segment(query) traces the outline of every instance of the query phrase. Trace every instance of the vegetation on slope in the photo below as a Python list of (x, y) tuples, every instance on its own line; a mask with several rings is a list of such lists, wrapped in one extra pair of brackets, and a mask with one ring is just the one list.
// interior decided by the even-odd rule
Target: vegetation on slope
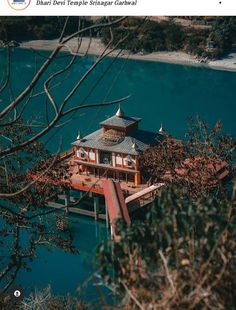
[[(143, 218), (135, 221), (129, 227), (121, 221), (117, 221), (116, 232), (122, 238), (118, 243), (111, 239), (99, 246), (97, 253), (98, 266), (101, 270), (101, 275), (106, 285), (120, 297), (120, 309), (173, 309), (177, 310), (204, 309), (235, 309), (236, 272), (236, 185), (231, 198), (228, 191), (229, 183), (207, 186), (204, 178), (205, 168), (198, 167), (199, 172), (187, 175), (182, 181), (174, 176), (171, 182), (165, 186), (160, 195)], [(198, 119), (198, 123), (190, 125), (189, 134), (189, 140), (181, 143), (168, 143), (168, 149), (165, 145), (144, 154), (144, 160), (147, 159), (148, 165), (144, 163), (149, 175), (157, 180), (167, 168), (171, 171), (175, 170), (176, 164), (182, 161), (183, 156), (200, 156), (214, 159), (227, 160), (229, 170), (235, 177), (235, 141), (222, 135), (218, 124), (210, 131), (203, 122)]]
[[(122, 23), (113, 28), (114, 40), (113, 45), (115, 46), (120, 39), (127, 34), (127, 39), (122, 41), (119, 46), (134, 53), (141, 52), (148, 53), (158, 51), (179, 51), (179, 50), (199, 56), (204, 57), (216, 58), (227, 52), (231, 51), (236, 45), (236, 17), (215, 17), (211, 22), (210, 27), (195, 27), (195, 20), (189, 21), (187, 26), (177, 22), (172, 18), (161, 20), (153, 20), (133, 17), (129, 17)], [(9, 41), (13, 40), (18, 41), (37, 39), (53, 39), (59, 37), (66, 17), (0, 17), (0, 38), (4, 41)], [(85, 35), (100, 36), (104, 44), (108, 44), (110, 37), (110, 30), (106, 28), (98, 32), (94, 30)], [(66, 30), (67, 35), (73, 33), (78, 27), (78, 17), (70, 17)], [(80, 18), (80, 22), (87, 26), (101, 21), (98, 19), (93, 21), (88, 18)], [(200, 21), (205, 21), (204, 17), (199, 17)]]
[(170, 187), (163, 192), (146, 216), (145, 220), (137, 221), (129, 227), (120, 222), (116, 229), (121, 237), (121, 242), (108, 241), (99, 247), (97, 257), (102, 270), (102, 276), (107, 286), (115, 290), (120, 298), (121, 309), (180, 309), (235, 309), (236, 291), (236, 259), (235, 255), (236, 247), (236, 231), (235, 202), (223, 198), (207, 197), (194, 201), (179, 187)]
[[(115, 45), (125, 33), (129, 33), (128, 38), (119, 47), (130, 50), (135, 53), (140, 52), (171, 51), (180, 50), (203, 57), (218, 57), (224, 53), (233, 49), (236, 43), (236, 18), (234, 17), (215, 18), (215, 19), (211, 27), (207, 28), (185, 27), (179, 23), (175, 23), (173, 19), (160, 21), (146, 20), (130, 17), (114, 29)], [(101, 31), (101, 36), (104, 43), (108, 43), (109, 33), (108, 28)]]
[[(8, 41), (14, 40), (20, 42), (20, 41), (36, 39), (54, 39), (59, 37), (66, 19), (66, 18), (61, 16), (56, 18), (56, 16), (52, 17), (45, 16), (17, 17), (0, 17), (0, 39)], [(78, 17), (70, 17), (67, 25), (65, 34), (67, 35), (77, 31), (78, 27)], [(89, 26), (92, 22), (88, 20), (80, 18), (81, 22), (85, 26)]]

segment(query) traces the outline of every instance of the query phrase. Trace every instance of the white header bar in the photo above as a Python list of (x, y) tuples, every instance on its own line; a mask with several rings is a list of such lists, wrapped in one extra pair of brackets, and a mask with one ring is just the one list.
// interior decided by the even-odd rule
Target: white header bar
[(0, 0), (0, 16), (7, 16), (72, 16), (120, 16), (124, 15), (133, 16), (189, 16), (193, 15), (200, 16), (213, 16), (236, 15), (236, 0)]

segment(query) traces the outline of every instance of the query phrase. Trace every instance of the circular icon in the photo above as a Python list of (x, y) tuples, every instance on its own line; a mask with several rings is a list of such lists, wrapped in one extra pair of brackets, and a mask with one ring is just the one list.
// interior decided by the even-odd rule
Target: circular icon
[(20, 297), (21, 293), (19, 290), (15, 290), (14, 292), (14, 296), (17, 298)]
[(15, 10), (19, 10), (18, 11), (26, 9), (30, 4), (31, 2), (31, 0), (7, 0), (10, 7)]
[(22, 287), (18, 286), (14, 286), (12, 289), (11, 294), (11, 298), (15, 301), (20, 301), (22, 300), (24, 296), (22, 295), (24, 295)]

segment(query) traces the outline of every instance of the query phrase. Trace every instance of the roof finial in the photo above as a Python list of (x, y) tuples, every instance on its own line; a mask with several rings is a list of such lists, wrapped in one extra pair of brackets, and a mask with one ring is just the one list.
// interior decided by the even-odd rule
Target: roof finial
[(133, 140), (132, 147), (133, 149), (137, 149), (138, 147), (137, 148), (137, 144), (134, 138)]
[(77, 140), (81, 140), (82, 138), (82, 136), (79, 130), (77, 137)]
[(116, 116), (121, 117), (125, 116), (124, 115), (124, 113), (122, 109), (121, 108), (120, 104), (119, 103), (119, 108), (116, 113)]
[(159, 133), (165, 133), (165, 128), (164, 130), (163, 126), (161, 122), (161, 126), (159, 130)]

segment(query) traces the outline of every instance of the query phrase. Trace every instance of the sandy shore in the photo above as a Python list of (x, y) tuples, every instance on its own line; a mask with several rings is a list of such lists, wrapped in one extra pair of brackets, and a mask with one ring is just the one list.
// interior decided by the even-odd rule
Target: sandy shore
[[(195, 56), (187, 54), (183, 52), (156, 52), (148, 54), (132, 54), (123, 50), (120, 57), (128, 57), (132, 59), (147, 61), (153, 61), (170, 63), (177, 64), (208, 67), (213, 69), (231, 71), (236, 71), (236, 53), (231, 53), (226, 57), (222, 59), (205, 63), (196, 58)], [(82, 43), (80, 47), (79, 54), (82, 55), (88, 51), (88, 54), (93, 55), (100, 55), (104, 49), (104, 45), (101, 43), (100, 39), (94, 39), (90, 42), (89, 38), (84, 38)], [(52, 50), (58, 45), (58, 40), (34, 40), (32, 41), (23, 42), (19, 47), (23, 48), (39, 50)], [(77, 40), (75, 39), (70, 41), (67, 45), (62, 47), (62, 51), (67, 51), (71, 53), (75, 53), (77, 48)], [(110, 56), (115, 56), (117, 52), (111, 52)]]

